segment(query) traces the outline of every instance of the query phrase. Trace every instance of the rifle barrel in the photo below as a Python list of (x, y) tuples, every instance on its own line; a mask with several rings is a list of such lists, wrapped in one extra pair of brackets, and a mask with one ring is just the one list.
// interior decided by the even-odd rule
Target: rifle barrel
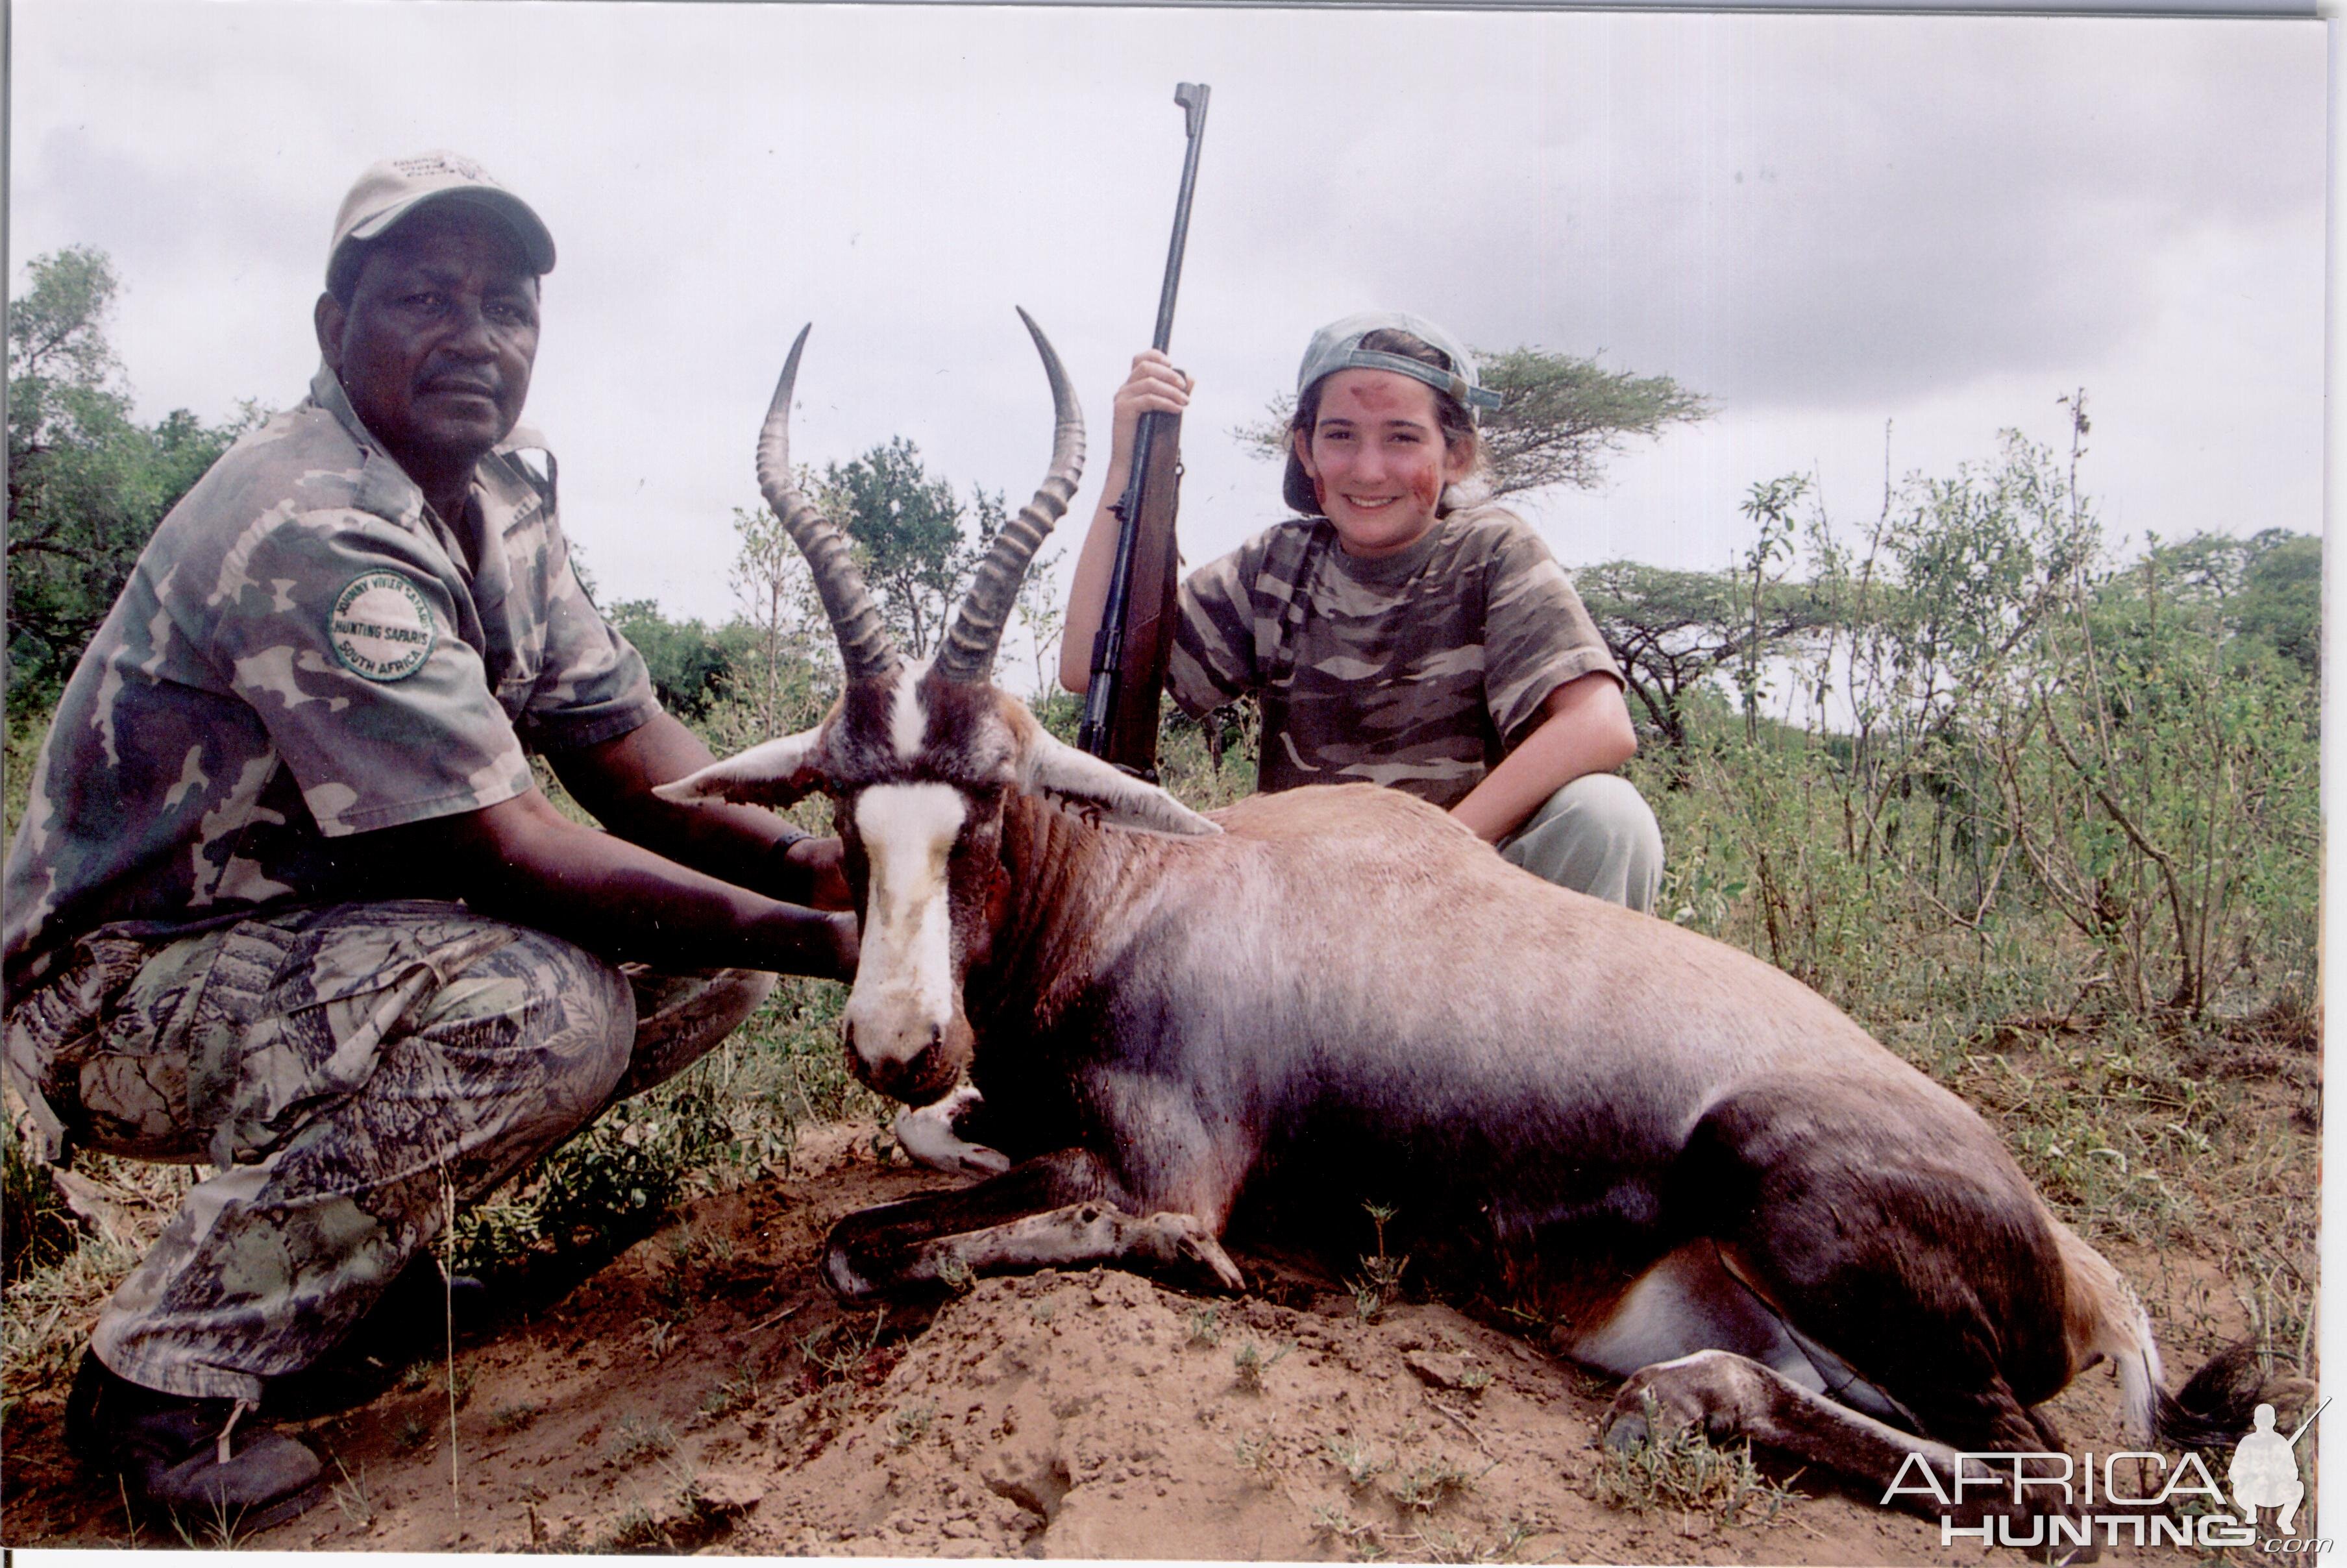
[(1186, 148), (1174, 225), (1152, 345), (1162, 354), (1168, 347), (1184, 251), (1210, 90), (1206, 84), (1181, 83), (1175, 89), (1174, 101), (1185, 110)]

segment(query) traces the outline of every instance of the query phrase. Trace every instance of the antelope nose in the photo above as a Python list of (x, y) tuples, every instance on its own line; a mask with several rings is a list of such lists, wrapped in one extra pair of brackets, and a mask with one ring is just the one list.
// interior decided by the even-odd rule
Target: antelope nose
[(903, 1091), (898, 1098), (916, 1099), (930, 1086), (940, 1071), (943, 1043), (943, 1029), (933, 1025), (928, 1031), (928, 1038), (918, 1051), (908, 1057), (890, 1063), (887, 1070), (887, 1079), (893, 1091)]
[(857, 1079), (879, 1092), (915, 1102), (932, 1092), (940, 1078), (948, 1075), (948, 1027), (935, 1022), (917, 1027), (923, 1031), (892, 1042), (890, 1030), (879, 1030), (877, 1048), (868, 1051), (859, 1044), (857, 1027), (852, 1020), (842, 1020), (841, 1037), (850, 1070)]

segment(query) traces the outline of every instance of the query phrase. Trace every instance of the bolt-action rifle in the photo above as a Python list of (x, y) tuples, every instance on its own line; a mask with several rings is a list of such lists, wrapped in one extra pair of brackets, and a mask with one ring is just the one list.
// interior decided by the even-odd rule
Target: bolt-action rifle
[[(1174, 623), (1178, 559), (1174, 530), (1178, 501), (1180, 415), (1152, 411), (1141, 415), (1127, 486), (1112, 508), (1120, 523), (1109, 591), (1091, 658), (1091, 674), (1078, 740), (1081, 748), (1154, 782), (1159, 701), (1170, 653)], [(1162, 353), (1168, 347), (1210, 88), (1204, 84), (1178, 84), (1174, 100), (1185, 110), (1187, 143), (1167, 264), (1163, 283), (1152, 346)]]

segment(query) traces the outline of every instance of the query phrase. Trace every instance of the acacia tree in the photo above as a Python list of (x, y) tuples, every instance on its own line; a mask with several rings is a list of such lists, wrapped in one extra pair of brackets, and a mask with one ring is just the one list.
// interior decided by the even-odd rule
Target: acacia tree
[[(1523, 346), (1498, 353), (1474, 350), (1480, 381), (1502, 397), (1501, 406), (1483, 415), (1481, 425), (1489, 456), (1488, 478), (1494, 497), (1555, 486), (1589, 488), (1601, 479), (1604, 464), (1633, 438), (1656, 438), (1669, 425), (1699, 421), (1710, 413), (1709, 401), (1665, 375), (1645, 376), (1604, 367), (1595, 359)], [(1295, 399), (1285, 393), (1270, 401), (1264, 420), (1237, 427), (1232, 434), (1259, 456), (1284, 460), (1289, 446), (1288, 430)]]
[(1720, 673), (1737, 671), (1767, 659), (1793, 639), (1826, 625), (1827, 609), (1807, 584), (1769, 579), (1758, 587), (1729, 573), (1676, 570), (1629, 560), (1612, 560), (1574, 572), (1577, 589), (1622, 671), (1629, 691), (1652, 727), (1682, 759), (1688, 745), (1684, 703), (1687, 694)]
[(1494, 354), (1476, 351), (1482, 384), (1502, 395), (1501, 406), (1486, 415), (1483, 428), (1490, 453), (1494, 494), (1501, 496), (1557, 485), (1578, 488), (1593, 487), (1602, 477), (1603, 466), (1632, 438), (1656, 438), (1667, 425), (1699, 422), (1711, 411), (1707, 399), (1681, 386), (1669, 376), (1645, 376), (1605, 368), (1595, 360), (1524, 346)]
[(175, 410), (154, 426), (132, 419), (130, 395), (105, 329), (120, 283), (107, 255), (90, 247), (71, 247), (31, 261), (26, 286), (9, 305), (7, 447), (8, 706), (13, 717), (49, 702), (109, 608), (158, 522), (240, 434), (261, 417), (252, 404), (225, 425), (208, 426), (187, 410)]

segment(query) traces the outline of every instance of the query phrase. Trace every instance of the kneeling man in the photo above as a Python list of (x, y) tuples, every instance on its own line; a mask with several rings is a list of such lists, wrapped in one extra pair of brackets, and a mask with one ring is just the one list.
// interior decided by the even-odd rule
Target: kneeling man
[[(777, 970), (846, 978), (856, 938), (846, 905), (835, 840), (811, 839), (759, 808), (671, 808), (649, 792), (710, 762), (707, 749), (656, 703), (642, 661), (580, 591), (556, 516), (553, 459), (520, 427), (554, 243), (536, 212), (466, 159), (435, 152), (368, 169), (340, 209), (314, 323), (323, 362), (303, 403), (241, 439), (165, 518), (62, 696), (5, 874), (6, 1069), (49, 1144), (215, 1166), (102, 1312), (67, 1405), (67, 1440), (148, 1503), (285, 1518), (317, 1494), (320, 1463), (306, 1447), (245, 1420), (268, 1379), (301, 1369), (342, 1338), (439, 1228), (447, 1204), (483, 1194), (619, 1099), (654, 1085), (705, 1052), (756, 1007)], [(610, 833), (563, 818), (532, 784), (536, 751)]]

